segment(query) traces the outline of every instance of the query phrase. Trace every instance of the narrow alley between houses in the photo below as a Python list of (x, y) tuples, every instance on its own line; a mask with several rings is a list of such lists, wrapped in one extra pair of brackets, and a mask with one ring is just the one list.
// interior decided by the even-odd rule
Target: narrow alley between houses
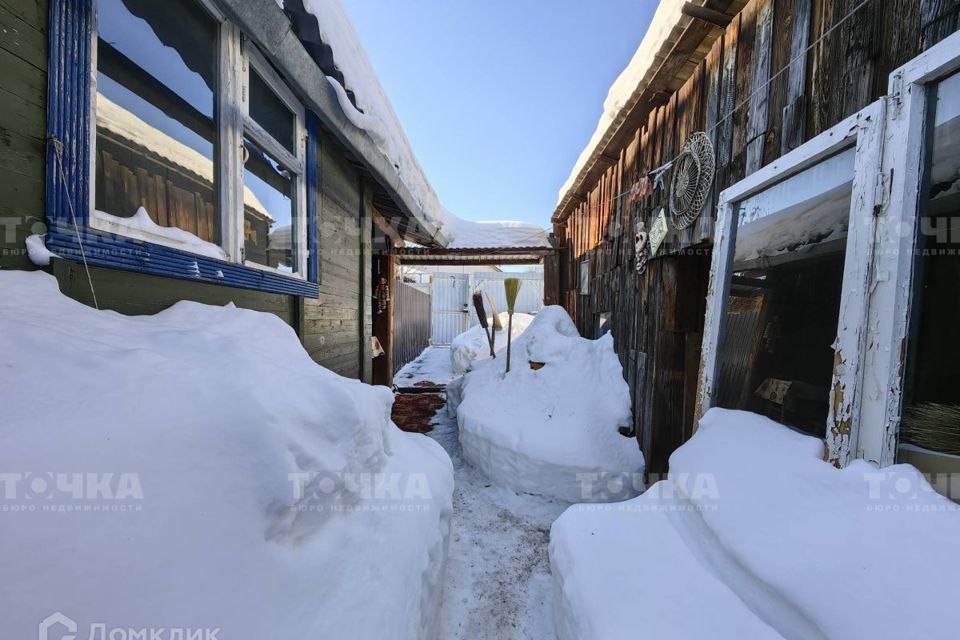
[(546, 497), (519, 493), (496, 485), (462, 456), (456, 417), (445, 406), (445, 384), (453, 380), (449, 347), (430, 347), (397, 374), (397, 383), (408, 389), (444, 387), (439, 393), (398, 393), (394, 407), (394, 422), (408, 431), (425, 432), (445, 449), (453, 463), (455, 483), (448, 560), (443, 585), (438, 637), (453, 639), (500, 640), (506, 639), (531, 640), (554, 637), (550, 572), (547, 549), (551, 524), (570, 504)]
[(960, 0), (0, 0), (0, 640), (958, 640), (960, 601), (960, 243)]

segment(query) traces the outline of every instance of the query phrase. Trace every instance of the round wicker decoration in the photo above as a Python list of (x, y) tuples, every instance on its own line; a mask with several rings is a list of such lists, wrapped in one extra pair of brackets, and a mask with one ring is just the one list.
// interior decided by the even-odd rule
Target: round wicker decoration
[(675, 227), (682, 230), (690, 227), (699, 215), (708, 196), (714, 178), (715, 166), (714, 150), (711, 141), (704, 132), (695, 132), (689, 136), (680, 155), (674, 163), (669, 200), (669, 208)]

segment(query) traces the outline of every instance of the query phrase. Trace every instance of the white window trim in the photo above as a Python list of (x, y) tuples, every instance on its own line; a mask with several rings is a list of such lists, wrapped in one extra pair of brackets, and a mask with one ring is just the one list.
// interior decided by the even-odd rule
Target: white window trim
[[(737, 204), (851, 147), (856, 146), (842, 295), (835, 348), (838, 361), (852, 364), (834, 368), (829, 416), (827, 422), (827, 441), (830, 459), (844, 458), (851, 439), (856, 443), (856, 403), (858, 399), (858, 363), (865, 341), (866, 291), (872, 259), (871, 247), (875, 224), (874, 207), (877, 194), (873, 177), (879, 172), (885, 109), (883, 101), (878, 101), (720, 193), (715, 233), (697, 394), (697, 416), (701, 417), (714, 403), (716, 374), (719, 369), (719, 362), (739, 220)], [(757, 221), (771, 212), (758, 214)]]
[(862, 376), (864, 392), (859, 414), (860, 434), (856, 455), (885, 466), (895, 462), (901, 416), (910, 314), (913, 301), (913, 274), (918, 228), (918, 212), (922, 174), (927, 157), (932, 150), (926, 148), (926, 134), (929, 123), (928, 100), (932, 86), (940, 80), (960, 70), (960, 33), (954, 33), (891, 74), (888, 91), (888, 114), (882, 162), (883, 190), (886, 194), (878, 219), (875, 258), (869, 283), (869, 308), (865, 323), (871, 339), (864, 355)]
[[(306, 207), (306, 143), (305, 108), (252, 43), (246, 42), (239, 27), (228, 20), (212, 0), (196, 0), (219, 23), (218, 132), (219, 136), (217, 190), (221, 227), (221, 246), (229, 261), (295, 278), (306, 280), (308, 259)], [(242, 140), (245, 132), (295, 174), (296, 187), (294, 195), (297, 221), (296, 246), (298, 250), (296, 271), (292, 273), (241, 259), (244, 245), (244, 205)], [(294, 113), (296, 121), (294, 131), (297, 154), (292, 154), (277, 142), (248, 116), (249, 64), (254, 65), (260, 75), (286, 106)], [(92, 64), (89, 81), (91, 86), (89, 147), (90, 161), (89, 175), (90, 193), (89, 210), (94, 212), (96, 200), (96, 107), (97, 85), (97, 0), (93, 0), (91, 39)], [(118, 229), (99, 222), (91, 215), (89, 225), (98, 230), (117, 233)], [(163, 244), (189, 252), (192, 248), (187, 244), (168, 239)]]

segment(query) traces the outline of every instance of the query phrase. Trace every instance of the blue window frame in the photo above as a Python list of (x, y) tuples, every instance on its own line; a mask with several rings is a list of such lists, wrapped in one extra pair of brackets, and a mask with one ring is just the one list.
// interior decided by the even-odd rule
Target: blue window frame
[[(318, 296), (319, 266), (317, 244), (317, 141), (319, 122), (312, 112), (305, 113), (306, 141), (304, 155), (300, 157), (303, 186), (298, 197), (304, 200), (305, 233), (302, 241), (291, 241), (295, 247), (303, 241), (306, 257), (297, 276), (273, 268), (252, 266), (241, 251), (232, 259), (223, 259), (104, 230), (91, 223), (92, 133), (91, 129), (94, 65), (95, 0), (50, 0), (50, 50), (47, 116), (48, 135), (46, 192), (47, 246), (63, 259), (83, 261), (90, 265), (183, 279), (192, 281), (310, 297)], [(242, 170), (245, 158), (235, 165)], [(284, 158), (282, 148), (276, 156)], [(236, 180), (243, 181), (237, 170)], [(235, 188), (243, 194), (241, 185)]]

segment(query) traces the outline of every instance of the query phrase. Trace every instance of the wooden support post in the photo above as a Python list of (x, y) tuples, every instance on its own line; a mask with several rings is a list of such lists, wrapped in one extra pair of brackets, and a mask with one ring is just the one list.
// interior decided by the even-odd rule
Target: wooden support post
[[(378, 312), (378, 308), (374, 308), (373, 333), (378, 339), (385, 353), (373, 359), (373, 384), (391, 386), (393, 373), (393, 324), (394, 301), (392, 294), (385, 310)], [(379, 286), (381, 277), (385, 279), (392, 292), (395, 286), (395, 275), (396, 259), (389, 255), (379, 255), (375, 260), (377, 267), (374, 272), (374, 290)]]

